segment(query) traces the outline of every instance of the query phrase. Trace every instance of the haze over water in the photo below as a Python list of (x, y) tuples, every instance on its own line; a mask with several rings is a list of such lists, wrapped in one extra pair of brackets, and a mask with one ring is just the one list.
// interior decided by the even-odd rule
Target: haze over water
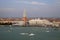
[(0, 26), (0, 40), (60, 40), (60, 28), (56, 28), (44, 27), (26, 27), (14, 26), (10, 26), (6, 25), (8, 26)]

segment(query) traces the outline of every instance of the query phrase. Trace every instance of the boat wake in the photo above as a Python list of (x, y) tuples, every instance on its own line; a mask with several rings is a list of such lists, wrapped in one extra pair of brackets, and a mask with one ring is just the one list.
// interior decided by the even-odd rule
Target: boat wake
[(33, 36), (36, 34), (33, 33), (18, 33), (21, 35)]
[(51, 31), (47, 31), (45, 32), (49, 32)]

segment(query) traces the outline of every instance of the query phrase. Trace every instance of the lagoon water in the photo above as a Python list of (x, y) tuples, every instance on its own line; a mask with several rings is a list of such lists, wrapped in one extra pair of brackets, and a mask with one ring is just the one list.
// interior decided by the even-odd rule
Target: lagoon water
[(60, 28), (56, 28), (44, 27), (25, 27), (15, 26), (11, 26), (5, 25), (7, 26), (1, 25), (0, 28), (0, 40), (60, 40)]

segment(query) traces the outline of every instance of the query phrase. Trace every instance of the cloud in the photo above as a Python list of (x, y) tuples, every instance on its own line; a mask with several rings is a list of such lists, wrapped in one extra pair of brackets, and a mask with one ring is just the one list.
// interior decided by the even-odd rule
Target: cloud
[(48, 5), (45, 3), (33, 1), (16, 1), (16, 3), (22, 3), (27, 4), (38, 5)]
[(31, 4), (38, 5), (46, 5), (46, 3), (35, 2), (31, 2)]

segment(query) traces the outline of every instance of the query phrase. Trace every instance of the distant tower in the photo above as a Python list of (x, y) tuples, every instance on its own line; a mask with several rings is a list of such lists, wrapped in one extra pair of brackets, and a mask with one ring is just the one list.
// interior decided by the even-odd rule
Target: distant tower
[(26, 26), (27, 22), (26, 11), (26, 9), (24, 9), (23, 16), (24, 26)]

